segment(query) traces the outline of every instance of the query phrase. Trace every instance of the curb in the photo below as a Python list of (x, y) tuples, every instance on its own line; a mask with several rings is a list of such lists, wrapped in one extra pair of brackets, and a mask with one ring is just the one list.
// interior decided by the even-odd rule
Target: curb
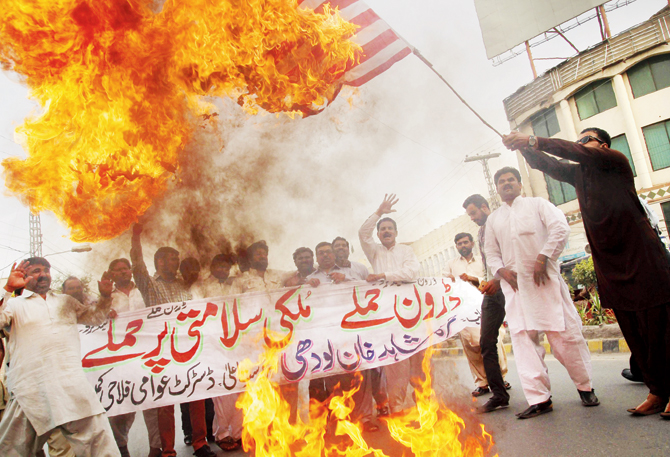
[[(629, 353), (630, 350), (626, 342), (623, 338), (612, 338), (610, 339), (595, 339), (586, 341), (590, 352), (593, 353)], [(455, 357), (464, 355), (462, 347), (453, 347), (451, 348), (441, 348), (436, 351), (440, 354), (438, 355)], [(544, 347), (547, 354), (551, 354), (552, 353), (550, 344), (545, 341), (541, 343)], [(513, 354), (512, 344), (508, 343), (504, 345), (506, 354)]]

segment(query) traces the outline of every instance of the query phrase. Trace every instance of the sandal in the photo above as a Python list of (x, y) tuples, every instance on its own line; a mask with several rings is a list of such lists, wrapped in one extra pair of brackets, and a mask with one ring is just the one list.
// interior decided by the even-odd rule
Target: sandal
[(221, 440), (217, 440), (216, 443), (223, 451), (228, 452), (234, 451), (242, 447), (242, 439), (235, 439), (229, 436)]
[(626, 410), (634, 416), (643, 416), (656, 414), (660, 412), (664, 411), (666, 402), (659, 397), (653, 394), (649, 394), (646, 400), (642, 403), (636, 407)]
[(666, 420), (670, 420), (670, 404), (669, 402), (663, 413), (662, 411), (660, 414), (661, 418)]

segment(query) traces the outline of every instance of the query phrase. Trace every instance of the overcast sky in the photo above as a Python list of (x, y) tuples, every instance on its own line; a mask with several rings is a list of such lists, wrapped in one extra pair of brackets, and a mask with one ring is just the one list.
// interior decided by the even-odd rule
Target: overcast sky
[[(352, 95), (353, 109), (343, 96), (316, 119), (280, 120), (282, 137), (270, 122), (248, 121), (254, 128), (239, 129), (232, 136), (232, 143), (254, 140), (253, 135), (277, 134), (278, 151), (291, 151), (284, 156), (287, 164), (305, 159), (312, 164), (299, 172), (313, 191), (313, 199), (303, 198), (298, 202), (291, 201), (290, 192), (269, 210), (261, 205), (271, 223), (252, 228), (257, 237), (268, 240), (271, 246), (270, 267), (286, 269), (293, 267), (290, 254), (299, 245), (311, 246), (339, 235), (355, 240), (358, 227), (377, 207), (386, 192), (396, 193), (400, 198), (396, 214), (401, 242), (413, 241), (463, 213), (461, 203), (471, 193), (487, 193), (480, 163), (463, 163), (464, 156), (476, 153), (503, 152), (502, 156), (489, 162), (493, 171), (505, 165), (517, 166), (514, 155), (504, 151), (498, 138), (470, 113), (420, 60), (410, 55)], [(509, 130), (502, 104), (504, 98), (532, 79), (528, 60), (522, 55), (495, 68), (486, 57), (473, 0), (367, 0), (368, 4), (400, 34), (422, 52), (471, 105), (498, 130), (505, 133)], [(10, 74), (2, 74), (0, 82), (0, 157), (25, 156), (20, 146), (13, 142), (14, 130), (36, 107), (27, 99), (28, 91)], [(3, 217), (0, 223), (0, 276), (6, 277), (12, 261), (23, 256), (29, 250), (28, 211), (14, 197), (0, 196)], [(637, 0), (634, 4), (609, 13), (612, 33), (618, 33), (646, 19), (667, 4), (666, 0)], [(72, 247), (67, 230), (52, 214), (42, 213), (43, 254), (65, 251)], [(92, 254), (61, 254), (49, 258), (57, 269), (78, 276), (90, 272), (90, 258), (112, 260), (101, 251), (106, 245), (95, 246)], [(569, 33), (569, 37), (581, 51), (601, 40), (595, 19)], [(536, 57), (570, 56), (575, 52), (559, 38), (533, 50)], [(536, 63), (539, 73), (560, 62), (543, 60)], [(269, 195), (284, 194), (279, 183)], [(124, 249), (127, 238), (122, 238), (118, 244)], [(361, 251), (355, 242), (356, 258)]]

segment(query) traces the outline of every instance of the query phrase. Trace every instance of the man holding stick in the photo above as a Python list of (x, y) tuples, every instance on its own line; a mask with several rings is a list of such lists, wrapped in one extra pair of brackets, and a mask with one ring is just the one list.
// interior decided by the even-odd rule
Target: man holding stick
[[(508, 149), (521, 151), (530, 166), (575, 187), (585, 230), (592, 252), (602, 307), (612, 308), (632, 354), (639, 365), (644, 381), (650, 392), (645, 401), (628, 411), (634, 415), (655, 414), (665, 410), (661, 417), (670, 419), (670, 288), (670, 269), (664, 247), (654, 231), (635, 191), (634, 178), (627, 156), (611, 148), (610, 134), (599, 128), (584, 129), (576, 142), (530, 136), (515, 131), (504, 137), (503, 142)], [(570, 160), (575, 163), (562, 162), (554, 157)]]

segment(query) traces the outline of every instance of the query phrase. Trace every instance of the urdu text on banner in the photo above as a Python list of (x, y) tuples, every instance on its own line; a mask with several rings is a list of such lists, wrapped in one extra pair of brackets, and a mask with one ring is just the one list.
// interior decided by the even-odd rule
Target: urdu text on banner
[(274, 337), (288, 338), (289, 342), (282, 352), (277, 382), (287, 383), (387, 365), (403, 360), (454, 335), (467, 326), (479, 326), (482, 295), (475, 287), (459, 280), (455, 282), (445, 278), (421, 278), (412, 284), (348, 282), (337, 285), (305, 286), (168, 304), (120, 314), (100, 327), (80, 327), (83, 367), (101, 402), (110, 416), (151, 408), (229, 394), (245, 390), (237, 375), (238, 364), (246, 359), (256, 362), (265, 350), (264, 329), (271, 330)]

